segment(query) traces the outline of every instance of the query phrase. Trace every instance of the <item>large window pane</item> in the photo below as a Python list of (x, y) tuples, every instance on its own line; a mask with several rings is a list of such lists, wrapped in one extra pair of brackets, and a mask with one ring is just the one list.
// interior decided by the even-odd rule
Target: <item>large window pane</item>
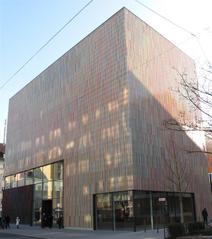
[(191, 194), (183, 194), (183, 210), (184, 218), (184, 222), (193, 222), (194, 220), (194, 206), (193, 195)]
[(54, 166), (54, 180), (62, 180), (63, 178), (63, 163), (61, 162), (57, 162), (59, 163), (55, 163)]
[(133, 198), (132, 191), (128, 191), (130, 192), (124, 192), (114, 193), (113, 200), (114, 200), (115, 214), (115, 225), (116, 229), (132, 229), (134, 225), (133, 205)]
[(34, 169), (34, 183), (38, 183), (42, 182), (42, 177), (43, 179), (42, 174), (43, 176), (42, 167)]
[[(168, 218), (167, 211), (167, 200), (166, 193), (157, 193), (153, 192), (152, 194), (153, 212), (153, 216), (154, 226), (155, 228), (159, 227), (163, 227), (163, 225), (167, 223)], [(165, 199), (165, 201), (162, 200)]]
[(25, 183), (26, 185), (30, 185), (33, 184), (33, 170), (28, 170), (30, 171), (26, 171), (25, 174)]
[(51, 165), (47, 165), (43, 167), (43, 180), (45, 181), (49, 181), (53, 179), (53, 164), (49, 164)]
[(52, 197), (52, 190), (53, 182), (51, 181), (47, 182), (44, 182), (43, 185), (43, 199), (51, 199)]
[(112, 198), (111, 194), (98, 194), (100, 195), (96, 195), (96, 209), (97, 229), (111, 229), (113, 228), (112, 206)]
[(36, 224), (40, 224), (41, 222), (42, 205), (42, 200), (38, 199), (37, 199), (35, 200), (34, 201), (34, 223)]
[(53, 184), (53, 198), (59, 198), (63, 197), (63, 181), (61, 180), (59, 181), (54, 181)]
[(17, 187), (17, 179), (16, 175), (12, 175), (11, 177), (10, 175), (10, 182), (11, 188), (13, 188)]
[(6, 176), (8, 177), (5, 177), (5, 188), (8, 189), (11, 187), (10, 182), (10, 176)]
[(180, 222), (180, 209), (179, 198), (177, 193), (168, 193), (167, 195), (168, 211), (168, 223), (175, 223)]
[(135, 221), (137, 229), (142, 228), (142, 229), (146, 227), (150, 227), (151, 225), (151, 220), (150, 203), (150, 193), (148, 192), (140, 192), (136, 191), (138, 192), (134, 192), (134, 197), (135, 217)]
[(25, 182), (25, 177), (24, 172), (20, 173), (19, 173), (15, 176), (17, 176), (17, 183), (18, 187), (23, 186), (24, 186)]
[(39, 184), (35, 184), (34, 187), (34, 199), (37, 200), (42, 200), (42, 183), (37, 183)]

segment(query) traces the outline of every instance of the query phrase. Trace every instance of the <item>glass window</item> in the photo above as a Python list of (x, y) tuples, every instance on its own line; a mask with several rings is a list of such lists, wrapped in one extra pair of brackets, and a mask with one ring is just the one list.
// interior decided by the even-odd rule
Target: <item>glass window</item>
[(34, 183), (37, 183), (42, 182), (42, 178), (43, 172), (42, 171), (42, 167), (34, 169)]
[(6, 176), (8, 177), (5, 177), (5, 188), (8, 189), (10, 188), (10, 176)]
[(17, 180), (17, 185), (18, 187), (23, 186), (24, 186), (25, 182), (25, 176), (23, 171), (22, 173), (18, 173), (16, 176)]
[(43, 167), (43, 181), (49, 181), (53, 179), (53, 164), (49, 164), (51, 165), (47, 165)]
[(163, 225), (167, 223), (167, 218), (168, 220), (167, 213), (167, 197), (166, 193), (160, 192), (162, 193), (153, 192), (152, 195), (153, 214), (154, 227), (156, 228), (159, 227), (163, 227)]
[(171, 192), (167, 194), (168, 211), (168, 223), (173, 223), (180, 222), (180, 207), (178, 194), (173, 192), (172, 194)]
[(183, 194), (183, 207), (184, 221), (185, 223), (189, 222), (193, 222), (194, 220), (194, 206), (193, 195), (191, 194)]
[(132, 190), (128, 192), (124, 192), (114, 193), (114, 197), (113, 198), (114, 202), (115, 214), (115, 223), (116, 229), (123, 229), (128, 228), (126, 229), (133, 228), (134, 219), (133, 210)]
[(150, 193), (148, 192), (136, 192), (138, 191), (134, 192), (134, 197), (135, 217), (136, 227), (139, 228), (139, 227), (141, 228), (150, 227), (151, 225), (151, 220), (150, 203)]
[(13, 188), (17, 187), (17, 180), (16, 175), (12, 175), (11, 177), (10, 175), (10, 182), (11, 188)]
[(98, 194), (100, 195), (96, 195), (96, 219), (97, 225), (96, 225), (98, 229), (112, 229), (113, 227), (112, 207), (112, 195), (110, 194)]
[(56, 198), (58, 199), (53, 199), (53, 218), (56, 224), (58, 218), (62, 216), (63, 218), (63, 198)]
[(61, 162), (57, 162), (59, 163), (55, 163), (54, 166), (54, 180), (62, 180), (63, 178), (63, 163)]
[(59, 181), (54, 181), (53, 190), (53, 198), (59, 198), (63, 197), (63, 181), (61, 180)]
[(40, 199), (36, 199), (35, 201), (34, 199), (34, 223), (37, 224), (41, 222), (42, 205), (42, 201)]
[(37, 183), (39, 184), (35, 184), (34, 187), (34, 199), (37, 200), (42, 200), (42, 183)]
[(33, 184), (33, 170), (29, 170), (31, 171), (26, 171), (25, 174), (25, 185), (29, 185)]
[(51, 199), (52, 197), (52, 188), (53, 184), (52, 186), (53, 182), (51, 181), (47, 182), (43, 182), (43, 199)]

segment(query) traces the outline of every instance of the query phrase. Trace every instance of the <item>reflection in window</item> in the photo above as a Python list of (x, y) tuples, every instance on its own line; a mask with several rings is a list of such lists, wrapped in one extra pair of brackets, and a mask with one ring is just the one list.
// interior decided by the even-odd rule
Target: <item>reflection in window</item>
[(42, 173), (43, 175), (42, 171), (42, 167), (34, 169), (34, 183), (37, 183), (42, 182)]
[(49, 165), (43, 166), (43, 179), (44, 181), (48, 181), (53, 179), (53, 164), (51, 164)]
[(5, 177), (5, 187), (6, 189), (10, 188), (10, 176), (6, 176), (8, 177)]
[(45, 136), (43, 136), (45, 135), (41, 136), (41, 142), (43, 146), (45, 143)]
[(61, 130), (62, 129), (58, 128), (54, 130), (54, 138), (57, 138), (61, 136)]
[(24, 175), (25, 177), (24, 172), (20, 173), (19, 173), (16, 175), (17, 179), (17, 183), (18, 187), (23, 186), (24, 186), (25, 182), (25, 180), (24, 182), (25, 178)]
[(100, 117), (100, 110), (98, 108), (95, 113), (96, 120), (97, 119)]
[(75, 121), (71, 121), (68, 123), (68, 127), (69, 131), (73, 130), (76, 126), (76, 122)]
[(118, 166), (121, 161), (121, 155), (120, 151), (118, 151), (114, 153), (114, 165), (117, 166)]
[(80, 137), (79, 142), (79, 147), (80, 149), (84, 147), (88, 147), (87, 146), (92, 144), (91, 134), (89, 131), (88, 133), (83, 135), (83, 136)]
[(12, 175), (11, 177), (10, 175), (10, 182), (11, 188), (13, 188), (17, 187), (17, 180), (16, 175)]
[(39, 146), (40, 140), (39, 136), (38, 138), (37, 136), (35, 143), (36, 147)]
[(102, 191), (104, 189), (103, 180), (99, 180), (98, 185), (99, 191)]
[(33, 184), (33, 170), (28, 170), (30, 171), (26, 171), (25, 174), (25, 183), (26, 185), (30, 185)]
[(112, 189), (113, 189), (115, 185), (115, 181), (114, 177), (111, 177), (109, 180), (109, 188)]
[(50, 182), (44, 182), (43, 185), (43, 199), (51, 199), (52, 197), (52, 181), (48, 181)]
[(88, 118), (89, 120), (88, 114), (84, 114), (82, 117), (82, 122), (85, 126), (88, 122)]
[(68, 170), (67, 174), (68, 176), (71, 175), (75, 175), (76, 173), (76, 163), (70, 163), (68, 168), (66, 169)]
[(62, 180), (60, 181), (54, 181), (53, 186), (53, 198), (62, 198), (63, 196), (63, 182)]
[(90, 224), (91, 222), (91, 215), (90, 214), (86, 214), (84, 217), (84, 221), (86, 224)]
[(128, 99), (129, 91), (127, 88), (124, 88), (123, 95), (123, 104), (127, 104), (128, 103)]
[(42, 192), (43, 188), (42, 187), (42, 183), (37, 183), (36, 185), (35, 183), (34, 190), (34, 197), (35, 201), (41, 200), (42, 198)]
[(81, 160), (79, 163), (79, 172), (84, 173), (84, 172), (88, 172), (89, 168), (89, 161), (87, 160)]
[(122, 126), (125, 132), (128, 133), (127, 121), (126, 120), (125, 112), (122, 112)]
[(129, 175), (128, 177), (127, 175), (127, 183), (128, 187), (132, 187), (133, 185), (133, 175)]
[(60, 147), (55, 147), (51, 149), (50, 149), (48, 153), (49, 160), (50, 159), (55, 159), (60, 156), (61, 156), (62, 153)]
[(58, 162), (54, 164), (54, 180), (62, 180), (63, 178), (63, 163), (62, 162)]
[(74, 141), (73, 140), (71, 141), (68, 143), (67, 142), (66, 149), (70, 149), (74, 147)]
[(62, 129), (58, 128), (54, 130), (51, 130), (49, 133), (49, 141), (53, 141), (52, 140), (57, 138), (61, 136), (61, 130)]
[(112, 229), (112, 224), (113, 220), (112, 213), (112, 195), (110, 194), (98, 194), (100, 195), (96, 195), (96, 210), (97, 224), (97, 228), (100, 229)]
[(117, 100), (115, 100), (108, 103), (108, 111), (110, 112), (116, 110), (118, 110), (119, 106), (119, 104)]
[(115, 221), (116, 227), (117, 229), (126, 228), (132, 228), (134, 220), (133, 208), (132, 191), (128, 191), (130, 192), (124, 192), (114, 193), (114, 197), (113, 198), (115, 206)]
[(50, 131), (49, 134), (49, 141), (52, 141), (53, 137), (53, 131)]
[(112, 161), (111, 156), (108, 152), (105, 156), (106, 163), (107, 165), (111, 165), (112, 163)]
[(89, 194), (89, 190), (88, 186), (83, 186), (83, 195), (85, 195)]
[(109, 138), (119, 137), (119, 125), (117, 122), (117, 124), (107, 128), (104, 128), (102, 131), (102, 139)]

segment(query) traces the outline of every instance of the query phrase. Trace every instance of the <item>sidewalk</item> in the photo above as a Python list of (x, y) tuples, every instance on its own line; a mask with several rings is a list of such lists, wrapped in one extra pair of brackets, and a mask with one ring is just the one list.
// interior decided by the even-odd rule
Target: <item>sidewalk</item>
[(12, 234), (20, 235), (24, 236), (40, 238), (45, 239), (73, 239), (77, 238), (82, 239), (163, 239), (164, 237), (163, 230), (159, 230), (159, 233), (155, 230), (147, 230), (146, 232), (142, 231), (135, 232), (123, 231), (115, 231), (117, 232), (103, 230), (93, 231), (76, 230), (66, 229), (62, 229), (60, 230), (56, 228), (48, 229), (50, 228), (41, 229), (40, 227), (34, 226), (32, 227), (24, 225), (21, 225), (20, 229), (16, 229), (14, 225), (11, 225), (11, 228), (7, 230), (1, 230), (1, 232)]

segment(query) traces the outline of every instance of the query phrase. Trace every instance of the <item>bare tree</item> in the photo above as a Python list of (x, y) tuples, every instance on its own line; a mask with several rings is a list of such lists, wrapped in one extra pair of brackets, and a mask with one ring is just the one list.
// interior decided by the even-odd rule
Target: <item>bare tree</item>
[(166, 178), (166, 188), (171, 191), (173, 191), (179, 193), (180, 216), (180, 219), (181, 223), (184, 223), (183, 208), (183, 193), (187, 192), (190, 183), (189, 170), (189, 166), (187, 160), (183, 157), (181, 156), (182, 150), (179, 150), (179, 146), (178, 148), (171, 137), (170, 144), (171, 142), (169, 149), (169, 154), (168, 158), (165, 158), (165, 164), (164, 166)]
[[(181, 97), (188, 101), (191, 107), (190, 111), (196, 112), (194, 119), (186, 119), (186, 112), (180, 112), (177, 120), (172, 118), (164, 121), (164, 125), (166, 129), (177, 131), (189, 131), (204, 132), (206, 137), (212, 140), (212, 65), (208, 64), (207, 68), (201, 68), (201, 72), (199, 81), (197, 81), (196, 76), (193, 80), (186, 72), (187, 71), (181, 72), (175, 68), (177, 75), (177, 88), (173, 89)], [(198, 151), (188, 151), (188, 153), (192, 153), (203, 152), (202, 150)], [(212, 152), (205, 150), (204, 152), (208, 154), (212, 154)]]

